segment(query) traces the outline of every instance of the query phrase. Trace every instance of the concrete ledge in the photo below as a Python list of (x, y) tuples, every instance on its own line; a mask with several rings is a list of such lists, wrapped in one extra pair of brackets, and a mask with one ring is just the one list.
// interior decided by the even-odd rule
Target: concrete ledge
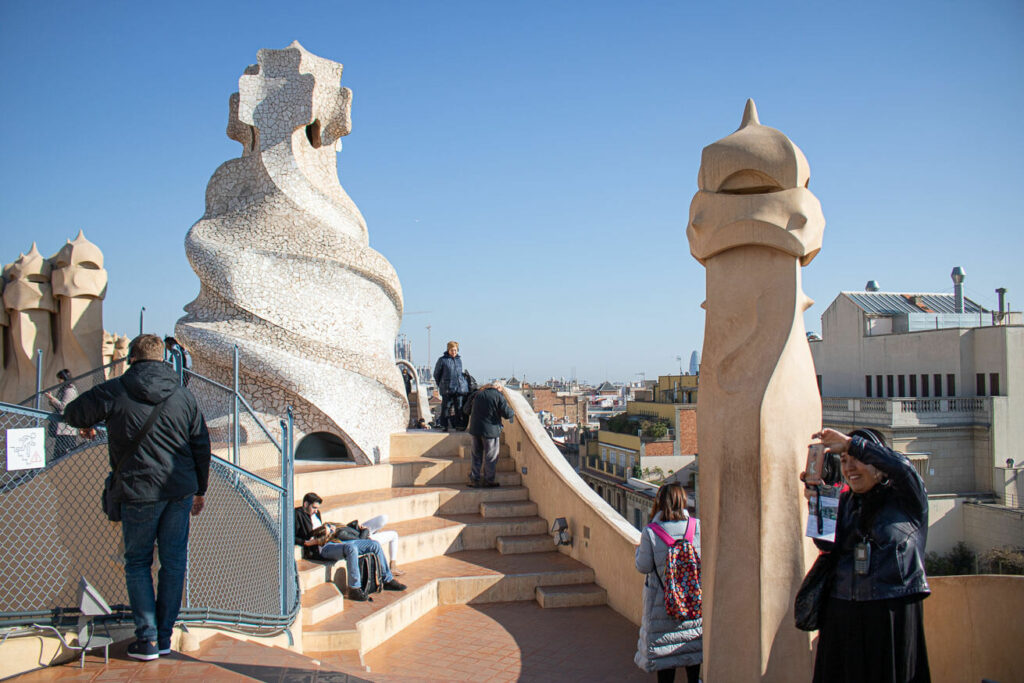
[(956, 683), (986, 679), (1006, 683), (1024, 683), (1021, 649), (1024, 639), (1024, 576), (986, 575), (928, 577), (933, 594), (924, 601), (925, 634), (932, 678), (935, 683)]

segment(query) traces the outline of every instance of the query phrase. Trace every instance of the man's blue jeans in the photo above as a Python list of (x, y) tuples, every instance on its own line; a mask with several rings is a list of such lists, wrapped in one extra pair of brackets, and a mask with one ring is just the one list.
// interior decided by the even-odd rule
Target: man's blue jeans
[[(121, 503), (122, 531), (125, 549), (125, 570), (127, 590), (136, 628), (136, 639), (168, 643), (181, 606), (183, 588), (187, 565), (188, 537), (193, 496), (189, 495), (182, 498), (151, 503)], [(151, 570), (154, 545), (158, 548), (160, 564), (158, 576), (158, 589), (155, 596)]]
[(361, 577), (358, 559), (359, 555), (372, 552), (376, 555), (383, 573), (383, 579), (385, 583), (392, 580), (393, 576), (386, 560), (380, 543), (371, 539), (360, 539), (348, 541), (327, 543), (320, 550), (321, 557), (328, 560), (338, 560), (344, 558), (347, 566), (347, 582), (349, 588), (359, 588), (361, 584)]

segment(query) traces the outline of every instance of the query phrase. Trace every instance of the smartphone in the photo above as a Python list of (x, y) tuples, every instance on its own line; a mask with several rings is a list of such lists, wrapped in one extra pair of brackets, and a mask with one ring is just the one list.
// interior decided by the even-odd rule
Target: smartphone
[(805, 470), (805, 476), (804, 481), (806, 485), (815, 486), (822, 484), (822, 474), (826, 449), (823, 444), (812, 444), (808, 446), (808, 452)]

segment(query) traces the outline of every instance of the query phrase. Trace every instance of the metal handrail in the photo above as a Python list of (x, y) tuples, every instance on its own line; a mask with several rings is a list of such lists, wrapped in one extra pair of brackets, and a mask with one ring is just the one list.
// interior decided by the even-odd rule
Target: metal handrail
[[(259, 633), (286, 631), (294, 622), (300, 607), (300, 593), (293, 551), (294, 531), (290, 516), (294, 484), (294, 419), (291, 406), (286, 419), (281, 421), (281, 440), (275, 437), (238, 390), (238, 368), (236, 347), (234, 371), (236, 389), (232, 389), (183, 367), (180, 356), (173, 357), (180, 382), (186, 384), (188, 378), (194, 377), (232, 396), (231, 408), (233, 428), (234, 462), (214, 454), (211, 461), (233, 475), (235, 492), (269, 525), (268, 530), (279, 544), (280, 564), (278, 571), (280, 586), (279, 612), (273, 615), (208, 607), (191, 607), (187, 603), (181, 607), (180, 622), (217, 624)], [(280, 455), (280, 485), (241, 466), (238, 461), (239, 433), (239, 416), (244, 408)], [(41, 622), (60, 623), (71, 615), (77, 615), (77, 610), (59, 607), (49, 610), (0, 612), (0, 628), (23, 626), (37, 626)], [(0, 402), (0, 411), (39, 422), (62, 419), (60, 413), (24, 405)], [(27, 480), (49, 470), (52, 465), (103, 443), (106, 439), (87, 441), (56, 458), (49, 454), (44, 468), (30, 471)], [(250, 486), (264, 486), (279, 503), (269, 508), (250, 493)], [(130, 621), (131, 615), (126, 605), (114, 605), (115, 613), (105, 618), (109, 622)], [(97, 369), (74, 377), (71, 381), (99, 373), (125, 360), (119, 359)], [(25, 402), (38, 402), (44, 391), (39, 390)], [(20, 476), (6, 483), (15, 487), (25, 482)], [(274, 512), (277, 516), (277, 523), (272, 522)], [(37, 389), (41, 382), (37, 371)], [(100, 376), (106, 381), (105, 373)]]

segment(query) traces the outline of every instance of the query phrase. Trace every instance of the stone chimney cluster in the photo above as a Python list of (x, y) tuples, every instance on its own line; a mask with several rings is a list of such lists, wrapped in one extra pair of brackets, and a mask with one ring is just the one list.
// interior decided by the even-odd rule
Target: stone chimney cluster
[(42, 350), (42, 387), (48, 387), (57, 383), (56, 372), (67, 368), (73, 377), (99, 367), (116, 357), (126, 355), (128, 338), (105, 333), (102, 326), (102, 301), (105, 296), (108, 276), (103, 267), (103, 254), (97, 246), (87, 240), (81, 230), (74, 240), (69, 240), (52, 257), (44, 258), (34, 242), (29, 251), (4, 267), (2, 273), (2, 309), (0, 313), (0, 401), (17, 403), (31, 397), (36, 391), (37, 353)]

